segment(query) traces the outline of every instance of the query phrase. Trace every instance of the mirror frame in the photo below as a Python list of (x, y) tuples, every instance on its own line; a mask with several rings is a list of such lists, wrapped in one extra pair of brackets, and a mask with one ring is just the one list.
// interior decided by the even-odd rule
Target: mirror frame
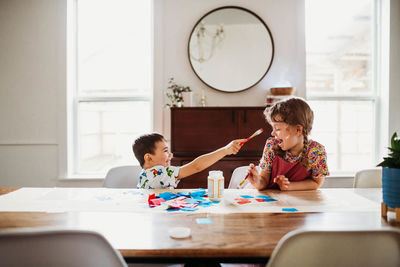
[[(248, 9), (238, 6), (221, 6), (223, 7), (216, 8), (208, 12), (199, 19), (195, 24), (192, 29), (188, 39), (187, 50), (187, 54), (190, 65), (193, 71), (200, 80), (206, 85), (211, 88), (221, 92), (228, 93), (235, 93), (244, 91), (249, 89), (253, 87), (259, 83), (266, 75), (270, 69), (274, 59), (274, 54), (275, 50), (274, 46), (274, 42), (272, 34), (270, 30), (262, 18), (252, 11)], [(190, 56), (190, 41), (194, 31), (199, 23), (206, 17), (210, 14), (219, 10), (225, 9), (229, 9), (228, 8), (234, 9), (238, 9), (249, 13), (258, 19), (264, 26), (269, 34), (271, 41), (271, 47), (272, 49), (271, 54), (271, 59), (269, 64), (264, 74), (254, 83), (248, 87), (238, 91), (224, 91), (226, 90), (216, 88), (210, 85), (201, 78), (194, 68), (191, 61)]]

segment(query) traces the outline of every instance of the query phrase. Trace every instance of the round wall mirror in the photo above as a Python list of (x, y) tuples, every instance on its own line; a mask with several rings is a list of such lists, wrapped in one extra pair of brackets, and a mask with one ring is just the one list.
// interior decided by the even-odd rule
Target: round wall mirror
[(207, 85), (215, 89), (226, 92), (239, 92), (250, 88), (257, 84), (267, 73), (272, 63), (274, 55), (274, 45), (271, 33), (264, 21), (254, 13), (244, 8), (232, 6), (228, 6), (213, 10), (204, 15), (195, 25), (190, 36), (188, 46), (188, 54), (190, 63), (196, 75)]

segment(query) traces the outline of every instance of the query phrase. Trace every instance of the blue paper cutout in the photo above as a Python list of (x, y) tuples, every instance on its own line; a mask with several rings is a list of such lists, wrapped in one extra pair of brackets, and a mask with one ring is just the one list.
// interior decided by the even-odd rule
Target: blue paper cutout
[(197, 204), (200, 202), (198, 200), (191, 198), (186, 198), (185, 201), (190, 204)]
[(258, 195), (257, 198), (268, 199), (272, 198), (270, 196), (262, 195)]
[(282, 211), (293, 212), (299, 211), (295, 208), (282, 208)]
[(240, 195), (241, 198), (247, 199), (254, 198), (253, 196), (245, 195)]
[(196, 218), (196, 222), (199, 224), (212, 224), (212, 223), (211, 219), (207, 218)]
[(182, 211), (195, 211), (199, 209), (195, 207), (191, 208), (193, 207), (184, 207), (179, 209)]
[(169, 192), (164, 192), (158, 195), (160, 196), (158, 197), (162, 198), (167, 201), (168, 200), (173, 199), (178, 197), (178, 194), (173, 193)]

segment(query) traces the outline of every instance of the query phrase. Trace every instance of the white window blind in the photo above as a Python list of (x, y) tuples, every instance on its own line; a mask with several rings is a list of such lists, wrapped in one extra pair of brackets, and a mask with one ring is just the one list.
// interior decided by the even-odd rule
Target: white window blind
[(76, 61), (73, 109), (73, 170), (75, 175), (99, 174), (103, 176), (112, 167), (120, 165), (137, 165), (138, 163), (134, 157), (131, 146), (135, 138), (141, 134), (150, 132), (152, 128), (152, 17), (152, 1), (146, 0), (76, 0), (74, 7), (76, 35)]
[(376, 84), (377, 74), (376, 66), (377, 28), (377, 3), (373, 0), (306, 0), (306, 84), (307, 98), (315, 113), (315, 120), (311, 138), (325, 145), (328, 155), (329, 168), (332, 175), (349, 174), (361, 169), (370, 168), (376, 165), (376, 141), (379, 136), (377, 123), (379, 108), (379, 91)]

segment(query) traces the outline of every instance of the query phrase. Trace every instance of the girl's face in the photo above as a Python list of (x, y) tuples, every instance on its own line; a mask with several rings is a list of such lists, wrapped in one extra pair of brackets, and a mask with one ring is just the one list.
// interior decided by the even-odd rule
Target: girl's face
[(296, 150), (300, 149), (303, 145), (302, 126), (298, 125), (296, 126), (288, 125), (287, 123), (281, 122), (272, 122), (272, 126), (273, 130), (271, 134), (272, 136), (276, 137), (282, 150), (286, 151), (289, 150)]
[(169, 149), (167, 143), (164, 141), (160, 141), (155, 144), (155, 149), (154, 154), (149, 155), (151, 158), (151, 165), (155, 166), (157, 165), (161, 165), (165, 167), (171, 166), (170, 165), (173, 154), (169, 152)]

